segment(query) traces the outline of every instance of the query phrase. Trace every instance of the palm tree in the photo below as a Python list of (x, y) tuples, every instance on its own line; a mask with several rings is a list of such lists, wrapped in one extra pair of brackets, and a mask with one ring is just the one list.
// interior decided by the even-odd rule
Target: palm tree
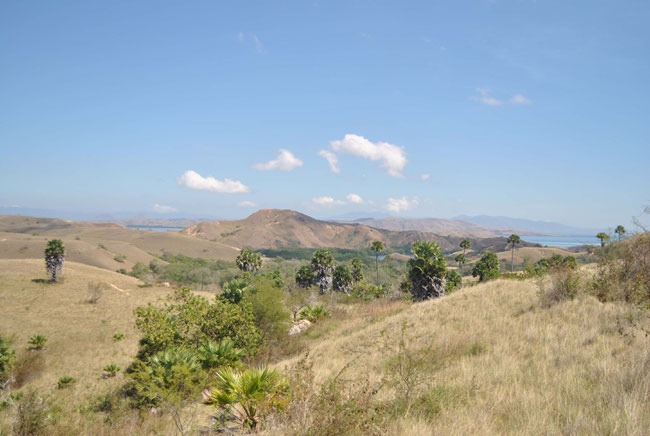
[(514, 270), (514, 253), (515, 245), (521, 243), (521, 240), (519, 236), (515, 234), (511, 234), (507, 241), (511, 246), (511, 272), (515, 271)]
[(615, 233), (617, 234), (618, 240), (619, 241), (620, 241), (626, 232), (626, 230), (622, 225), (618, 225), (615, 229)]
[(64, 246), (62, 240), (54, 239), (49, 241), (44, 251), (46, 268), (52, 282), (58, 282), (58, 274), (62, 271), (64, 260)]
[(460, 248), (464, 249), (463, 250), (463, 255), (466, 255), (466, 250), (470, 249), (471, 247), (471, 243), (469, 240), (465, 239), (460, 242)]
[(236, 258), (236, 263), (240, 270), (246, 272), (250, 272), (254, 274), (262, 265), (262, 259), (260, 254), (247, 249), (242, 249), (239, 254)]
[(384, 246), (382, 242), (378, 240), (374, 240), (376, 241), (373, 241), (371, 246), (371, 250), (375, 252), (376, 262), (377, 279), (377, 283), (378, 287), (380, 283), (379, 276), (378, 263), (378, 259), (379, 253), (383, 251), (385, 247)]
[(465, 262), (466, 264), (466, 257), (464, 254), (460, 254), (456, 256), (454, 260), (458, 263), (461, 274), (462, 272), (462, 267)]
[(608, 234), (604, 232), (601, 232), (597, 234), (596, 237), (601, 240), (601, 247), (605, 247), (606, 242), (609, 241), (610, 237), (609, 234)]
[(277, 370), (261, 369), (250, 369), (243, 371), (238, 371), (231, 368), (225, 368), (217, 372), (217, 378), (215, 386), (203, 392), (204, 403), (217, 408), (240, 421), (244, 427), (255, 429), (262, 419), (260, 413), (264, 408), (276, 403), (285, 391), (287, 386), (286, 382)]

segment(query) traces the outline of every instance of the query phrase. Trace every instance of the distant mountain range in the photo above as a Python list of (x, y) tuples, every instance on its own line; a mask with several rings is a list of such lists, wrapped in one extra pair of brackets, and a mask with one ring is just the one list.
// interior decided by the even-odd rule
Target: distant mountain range
[[(377, 228), (358, 222), (342, 222), (318, 220), (293, 210), (263, 209), (242, 220), (223, 220), (202, 222), (191, 226), (181, 232), (187, 235), (217, 242), (233, 247), (258, 249), (263, 248), (304, 248), (331, 247), (357, 249), (368, 247), (373, 240), (381, 240), (387, 248), (408, 250), (413, 242), (425, 240), (432, 240), (438, 243), (444, 251), (448, 252), (457, 249), (461, 240), (467, 236), (443, 235), (427, 231), (413, 230), (393, 230)], [(472, 243), (472, 247), (478, 251), (487, 250), (498, 252), (506, 249), (506, 238), (489, 235), (490, 237), (469, 237)], [(533, 246), (536, 244), (522, 243), (522, 246)]]
[(453, 220), (472, 223), (493, 228), (516, 228), (521, 229), (519, 235), (524, 234), (528, 235), (535, 234), (542, 234), (556, 236), (579, 235), (593, 235), (607, 229), (585, 228), (575, 227), (553, 222), (539, 221), (499, 216), (485, 216), (487, 215), (473, 216), (461, 215), (453, 218)]

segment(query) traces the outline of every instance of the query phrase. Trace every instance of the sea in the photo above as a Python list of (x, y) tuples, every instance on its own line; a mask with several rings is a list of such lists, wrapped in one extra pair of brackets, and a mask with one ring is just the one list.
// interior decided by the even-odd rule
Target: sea
[(600, 240), (593, 235), (580, 235), (558, 236), (537, 236), (521, 235), (521, 240), (532, 243), (536, 243), (544, 246), (565, 248), (584, 245), (596, 246), (600, 246)]
[(153, 226), (133, 225), (127, 225), (127, 228), (143, 230), (156, 231), (179, 231), (184, 229), (184, 227), (177, 227), (157, 226)]

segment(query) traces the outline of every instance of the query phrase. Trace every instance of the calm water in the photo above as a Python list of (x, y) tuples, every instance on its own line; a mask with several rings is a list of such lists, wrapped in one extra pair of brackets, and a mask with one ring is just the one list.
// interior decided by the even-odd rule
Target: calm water
[(527, 242), (536, 243), (545, 246), (551, 246), (564, 248), (582, 245), (591, 245), (596, 246), (600, 245), (600, 240), (594, 236), (590, 235), (555, 236), (528, 236), (524, 235), (520, 238)]
[(142, 230), (159, 231), (179, 231), (184, 229), (184, 227), (175, 227), (153, 226), (149, 226), (131, 225), (126, 226), (129, 228)]

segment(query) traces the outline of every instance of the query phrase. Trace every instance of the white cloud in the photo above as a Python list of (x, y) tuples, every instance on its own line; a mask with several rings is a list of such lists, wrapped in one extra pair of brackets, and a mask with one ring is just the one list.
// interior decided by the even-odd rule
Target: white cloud
[(514, 94), (509, 101), (509, 103), (516, 105), (527, 105), (532, 104), (532, 101), (530, 100), (526, 97), (520, 94)]
[(268, 162), (255, 164), (252, 167), (255, 169), (265, 171), (273, 170), (286, 171), (291, 171), (303, 165), (302, 161), (294, 156), (290, 151), (285, 149), (281, 149), (277, 158)]
[(347, 195), (346, 198), (349, 202), (356, 204), (363, 204), (364, 202), (363, 198), (357, 194), (351, 193)]
[(479, 96), (475, 96), (471, 97), (472, 100), (477, 101), (483, 104), (490, 106), (499, 106), (503, 104), (503, 102), (491, 96), (491, 91), (488, 89), (480, 88), (475, 89), (479, 94)]
[(244, 42), (245, 38), (245, 36), (243, 32), (238, 32), (237, 37), (239, 42)]
[(247, 34), (241, 31), (237, 33), (237, 40), (244, 45), (247, 41), (251, 41), (255, 47), (255, 49), (259, 54), (263, 54), (265, 50), (264, 51), (264, 46), (261, 41), (259, 37), (255, 34)]
[(252, 207), (256, 207), (257, 205), (257, 204), (251, 201), (243, 201), (237, 204), (239, 205), (237, 206), (242, 207), (248, 207), (248, 208)]
[(430, 179), (430, 174), (425, 173), (420, 175), (420, 179), (423, 181), (425, 181), (429, 179)]
[(419, 205), (419, 201), (418, 201), (417, 197), (413, 197), (410, 201), (407, 197), (403, 196), (400, 198), (388, 198), (386, 208), (392, 212), (397, 213), (415, 208)]
[(218, 180), (213, 177), (204, 177), (192, 170), (188, 170), (181, 176), (177, 180), (178, 184), (191, 189), (233, 194), (238, 193), (245, 193), (251, 190), (241, 182), (233, 180), (227, 178), (222, 181)]
[(374, 143), (361, 136), (350, 134), (346, 134), (342, 140), (335, 140), (330, 142), (330, 146), (335, 151), (365, 158), (374, 161), (382, 161), (381, 167), (386, 169), (389, 175), (395, 177), (403, 177), (402, 171), (407, 162), (404, 148), (399, 146), (384, 142), (380, 142)]
[(178, 210), (177, 209), (171, 206), (166, 205), (154, 204), (154, 207), (153, 205), (154, 210), (161, 213), (166, 213), (175, 212)]
[(253, 34), (252, 37), (252, 39), (255, 45), (256, 51), (261, 54), (262, 53), (264, 52), (264, 47), (261, 41), (258, 37), (257, 35)]
[(329, 165), (330, 170), (335, 173), (340, 173), (340, 170), (337, 165), (338, 163), (338, 157), (333, 153), (327, 150), (320, 150), (318, 154), (320, 156), (326, 159)]
[(340, 205), (344, 203), (344, 202), (339, 200), (335, 200), (334, 198), (327, 196), (321, 196), (323, 197), (318, 197), (312, 198), (313, 202), (319, 205), (326, 206)]

